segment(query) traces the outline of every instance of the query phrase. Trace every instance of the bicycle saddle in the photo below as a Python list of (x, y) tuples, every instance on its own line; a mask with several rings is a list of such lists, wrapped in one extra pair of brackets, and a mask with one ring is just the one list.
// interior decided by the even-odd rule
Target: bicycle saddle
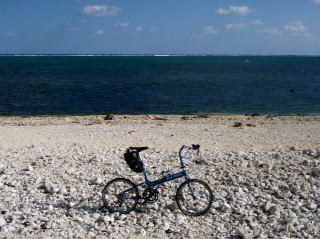
[(148, 147), (129, 147), (129, 149), (134, 150), (138, 151), (136, 152), (141, 152), (141, 151), (149, 149)]

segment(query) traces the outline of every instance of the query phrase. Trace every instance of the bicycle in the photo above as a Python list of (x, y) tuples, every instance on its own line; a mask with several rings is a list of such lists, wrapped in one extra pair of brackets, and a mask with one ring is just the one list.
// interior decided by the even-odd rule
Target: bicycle
[[(207, 183), (198, 179), (190, 179), (187, 172), (183, 159), (187, 159), (187, 156), (190, 150), (195, 150), (199, 153), (200, 145), (193, 145), (191, 146), (182, 146), (179, 151), (180, 167), (181, 171), (173, 174), (172, 169), (162, 172), (163, 177), (154, 181), (150, 181), (148, 178), (144, 163), (140, 158), (139, 152), (148, 149), (148, 147), (129, 147), (124, 155), (125, 160), (131, 170), (137, 173), (143, 173), (144, 177), (144, 182), (137, 184), (126, 178), (115, 178), (108, 182), (102, 191), (102, 199), (105, 206), (110, 213), (117, 212), (124, 214), (128, 213), (135, 209), (140, 200), (143, 200), (141, 204), (152, 203), (158, 199), (159, 193), (155, 187), (163, 183), (183, 177), (186, 179), (178, 188), (175, 196), (175, 200), (179, 209), (186, 215), (191, 216), (199, 216), (205, 214), (211, 207), (213, 199), (212, 191)], [(143, 186), (146, 188), (140, 197), (138, 187)]]

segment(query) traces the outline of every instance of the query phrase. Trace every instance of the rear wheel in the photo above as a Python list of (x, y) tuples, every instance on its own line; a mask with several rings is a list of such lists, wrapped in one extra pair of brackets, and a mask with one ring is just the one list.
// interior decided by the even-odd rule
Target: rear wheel
[(137, 187), (133, 182), (128, 179), (122, 178), (117, 178), (108, 182), (104, 188), (102, 192), (102, 199), (107, 209), (111, 212), (128, 213), (135, 209), (139, 199), (139, 195)]
[(212, 204), (213, 198), (212, 192), (208, 184), (201, 180), (195, 179), (189, 179), (181, 184), (178, 189), (175, 198), (178, 206), (181, 211), (185, 214), (191, 216), (199, 216), (205, 214), (210, 208)]

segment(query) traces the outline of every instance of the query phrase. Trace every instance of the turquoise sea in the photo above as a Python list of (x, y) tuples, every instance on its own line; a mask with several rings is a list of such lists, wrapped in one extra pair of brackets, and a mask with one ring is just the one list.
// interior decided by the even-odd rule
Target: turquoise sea
[(320, 114), (320, 57), (286, 56), (0, 56), (0, 114), (10, 115), (97, 114), (111, 112), (130, 114), (159, 113), (163, 114), (198, 113), (227, 113), (296, 114), (311, 115)]

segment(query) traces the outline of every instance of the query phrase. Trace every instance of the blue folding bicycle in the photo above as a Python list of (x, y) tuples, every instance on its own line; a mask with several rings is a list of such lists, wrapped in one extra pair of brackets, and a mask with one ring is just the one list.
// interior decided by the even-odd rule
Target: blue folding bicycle
[[(191, 150), (195, 150), (199, 153), (200, 145), (187, 146), (183, 145), (179, 151), (180, 167), (181, 171), (177, 173), (174, 173), (170, 170), (162, 172), (163, 177), (154, 181), (150, 181), (147, 176), (147, 171), (142, 160), (140, 158), (139, 152), (148, 149), (148, 147), (132, 147), (128, 148), (124, 156), (126, 162), (132, 171), (139, 173), (143, 173), (145, 182), (137, 184), (126, 178), (117, 178), (112, 180), (107, 183), (102, 192), (102, 197), (105, 207), (111, 212), (128, 213), (135, 209), (135, 208), (139, 202), (142, 204), (155, 202), (158, 199), (159, 193), (156, 188), (157, 185), (179, 178), (184, 177), (185, 181), (178, 187), (175, 198), (178, 208), (185, 214), (191, 216), (199, 216), (205, 214), (210, 209), (213, 199), (212, 191), (206, 182), (198, 179), (190, 179), (186, 170), (183, 159), (187, 159), (187, 155)], [(140, 196), (138, 188), (143, 187), (145, 188), (141, 196)]]

